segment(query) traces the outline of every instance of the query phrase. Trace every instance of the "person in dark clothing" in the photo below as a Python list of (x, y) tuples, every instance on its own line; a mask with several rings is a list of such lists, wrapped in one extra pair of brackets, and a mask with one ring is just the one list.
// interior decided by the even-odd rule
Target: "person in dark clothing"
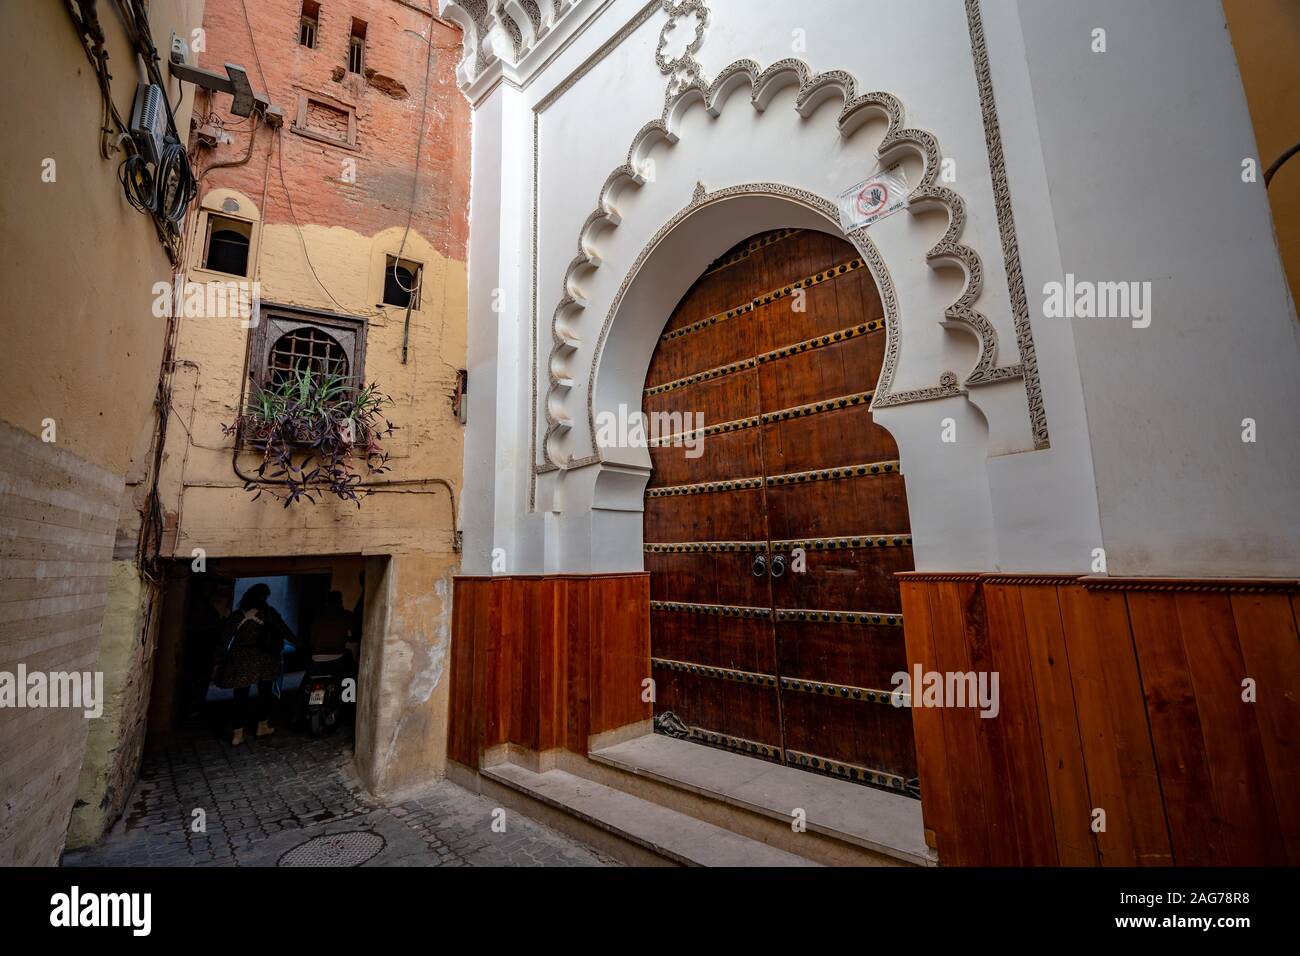
[(365, 573), (363, 569), (360, 574), (360, 592), (352, 610), (351, 647), (351, 652), (355, 661), (359, 662), (360, 652), (359, 646), (362, 639), (362, 633), (364, 617)]
[(234, 695), (234, 713), (232, 725), (232, 745), (241, 745), (250, 714), (250, 689), (255, 683), (258, 689), (256, 709), (257, 737), (266, 736), (275, 732), (269, 723), (274, 684), (281, 672), (284, 643), (294, 639), (292, 633), (276, 610), (267, 603), (270, 593), (268, 585), (259, 583), (249, 588), (240, 600), (238, 609), (227, 619), (220, 648), (215, 682), (220, 688), (232, 690)]
[(349, 635), (353, 617), (344, 609), (341, 591), (330, 591), (324, 606), (312, 621), (310, 641), (314, 673), (325, 669), (345, 676), (351, 669), (349, 650)]

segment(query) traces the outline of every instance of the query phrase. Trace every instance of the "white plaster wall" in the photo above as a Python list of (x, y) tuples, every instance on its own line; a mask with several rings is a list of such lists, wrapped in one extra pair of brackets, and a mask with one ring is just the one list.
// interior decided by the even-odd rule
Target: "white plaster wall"
[[(1051, 440), (1048, 450), (1028, 451), (1024, 389), (1019, 380), (973, 390), (971, 396), (880, 409), (877, 417), (897, 437), (908, 485), (918, 568), (1088, 572), (1093, 549), (1105, 543), (1112, 574), (1295, 574), (1296, 532), (1295, 445), (1280, 416), (1297, 405), (1295, 325), (1281, 322), (1285, 294), (1262, 193), (1221, 210), (1232, 226), (1219, 235), (1167, 207), (1214, 186), (1207, 166), (1225, 162), (1229, 183), (1249, 142), (1248, 116), (1213, 0), (1153, 14), (1132, 4), (986, 3), (982, 7)], [(640, 466), (595, 466), (542, 474), (530, 504), (529, 455), (541, 452), (552, 320), (583, 225), (609, 172), (626, 161), (633, 134), (662, 109), (666, 81), (652, 55), (667, 16), (659, 9), (556, 99), (552, 94), (646, 7), (637, 0), (589, 1), (560, 21), (544, 68), (512, 72), (487, 95), (478, 81), (471, 242), (471, 416), (466, 450), (465, 571), (483, 573), (492, 547), (504, 548), (509, 572), (628, 570), (640, 566)], [(968, 218), (962, 238), (983, 260), (984, 285), (976, 306), (999, 332), (1001, 365), (1018, 359), (965, 7), (962, 0), (903, 5), (867, 0), (821, 0), (814, 9), (771, 0), (711, 0), (712, 20), (699, 56), (706, 80), (742, 56), (764, 65), (795, 55), (816, 71), (848, 70), (860, 91), (881, 89), (901, 98), (909, 124), (932, 132), (955, 167)], [(836, 98), (806, 119), (794, 113), (792, 87), (758, 113), (745, 86), (730, 95), (715, 119), (696, 104), (682, 112), (675, 143), (654, 145), (655, 181), (614, 193), (619, 225), (588, 235), (602, 262), (570, 285), (590, 303), (573, 324), (583, 344), (567, 365), (577, 373), (563, 405), (576, 421), (563, 449), (578, 458), (591, 453), (586, 416), (592, 355), (615, 295), (649, 239), (689, 202), (696, 181), (711, 190), (742, 183), (781, 181), (828, 196), (871, 173), (883, 123), (869, 125), (846, 140), (835, 131)], [(964, 286), (960, 271), (928, 267), (923, 254), (947, 224), (942, 212), (897, 215), (871, 228), (898, 291), (902, 348), (894, 389), (932, 386), (948, 368), (963, 378), (976, 358), (974, 339), (937, 321)], [(1152, 330), (1088, 327), (1042, 318), (1040, 289), (1066, 270), (1099, 279), (1165, 277)], [(660, 316), (645, 295), (618, 320), (658, 323), (710, 258), (739, 239), (740, 218), (684, 227), (678, 236), (644, 266), (663, 299)], [(1109, 60), (1094, 95), (1081, 103), (1074, 45), (1085, 51), (1094, 9), (1107, 19), (1116, 43), (1128, 24), (1158, 65)], [(1196, 63), (1199, 100), (1151, 92), (1145, 105), (1164, 117), (1153, 133), (1129, 86), (1152, 78), (1185, 86)], [(1234, 274), (1249, 283), (1251, 321), (1262, 337), (1243, 345), (1229, 321), (1225, 289)], [(536, 329), (532, 323), (532, 129), (535, 107), (551, 99), (539, 115)], [(635, 379), (650, 356), (615, 350), (601, 367)], [(1241, 449), (1239, 421), (1250, 413), (1261, 421), (1261, 443)], [(1212, 439), (1187, 444), (1238, 404), (1249, 405)], [(939, 442), (942, 420), (957, 420), (958, 443)], [(1161, 316), (1190, 312), (1192, 325), (1161, 325)], [(1210, 386), (1216, 371), (1234, 385), (1232, 392)], [(1104, 185), (1108, 215), (1097, 215), (1096, 194)], [(1232, 560), (1202, 556), (1228, 543)], [(501, 289), (502, 313), (489, 310), (493, 289)], [(907, 161), (911, 182), (921, 164)]]
[[(1056, 0), (1035, 0), (1018, 4), (1062, 271), (1093, 280), (1144, 280), (1153, 282), (1153, 315), (1149, 329), (1114, 320), (1069, 319), (1082, 376), (1103, 537), (1110, 573), (1183, 576), (1295, 576), (1300, 570), (1300, 437), (1294, 418), (1300, 405), (1300, 347), (1271, 228), (1264, 185), (1241, 182), (1241, 159), (1255, 156), (1255, 142), (1221, 5), (1215, 0), (1094, 0), (1086, 4)], [(1094, 26), (1107, 29), (1108, 52), (1091, 53), (1088, 40)], [(1242, 418), (1258, 421), (1258, 442), (1242, 443)]]
[(461, 521), (463, 532), (462, 573), (481, 574), (490, 571), (496, 521), (496, 460), (499, 443), (513, 442), (513, 436), (497, 428), (498, 401), (499, 327), (502, 321), (515, 321), (492, 311), (493, 292), (499, 286), (501, 222), (501, 103), (499, 98), (482, 103), (473, 113), (472, 134), (471, 217), (468, 256), (468, 309), (467, 352), (468, 394), (464, 454), (465, 479), (461, 499)]

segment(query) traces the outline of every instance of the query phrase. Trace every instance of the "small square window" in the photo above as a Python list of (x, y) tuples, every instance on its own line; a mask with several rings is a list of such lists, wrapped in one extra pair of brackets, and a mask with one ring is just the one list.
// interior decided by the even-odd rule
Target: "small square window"
[(299, 25), (299, 45), (315, 50), (317, 43), (317, 36), (319, 21), (320, 4), (311, 0), (304, 0)]
[(364, 67), (364, 52), (367, 23), (353, 18), (349, 46), (348, 71), (355, 74), (362, 74)]
[(422, 276), (422, 266), (412, 261), (388, 256), (384, 281), (383, 304), (416, 310), (420, 309), (420, 288)]
[(251, 243), (253, 223), (216, 215), (209, 215), (207, 219), (202, 262), (202, 269), (243, 277), (247, 276), (249, 252)]

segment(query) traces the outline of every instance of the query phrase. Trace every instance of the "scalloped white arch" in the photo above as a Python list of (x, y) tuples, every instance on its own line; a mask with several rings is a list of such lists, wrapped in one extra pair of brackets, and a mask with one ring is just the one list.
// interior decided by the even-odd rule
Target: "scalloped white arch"
[[(560, 455), (555, 447), (556, 438), (575, 428), (575, 412), (567, 401), (575, 386), (576, 372), (571, 363), (583, 344), (574, 323), (589, 304), (581, 292), (585, 280), (602, 265), (594, 240), (603, 229), (619, 227), (621, 219), (614, 200), (626, 185), (646, 186), (641, 166), (650, 149), (660, 142), (676, 144), (684, 113), (697, 104), (716, 118), (732, 93), (745, 83), (751, 87), (750, 104), (763, 113), (782, 89), (797, 86), (794, 108), (804, 119), (837, 95), (844, 102), (835, 122), (840, 135), (848, 139), (872, 116), (883, 116), (889, 125), (876, 150), (876, 158), (886, 163), (909, 151), (921, 157), (924, 172), (908, 197), (909, 209), (939, 208), (947, 212), (949, 222), (942, 236), (925, 254), (931, 268), (955, 267), (963, 270), (964, 286), (956, 300), (944, 310), (940, 324), (969, 332), (978, 343), (978, 359), (959, 385), (954, 373), (944, 371), (935, 386), (903, 392), (893, 392), (893, 379), (901, 348), (896, 309), (885, 265), (863, 229), (849, 236), (872, 266), (886, 306), (888, 323), (886, 356), (873, 404), (876, 408), (956, 395), (972, 387), (1023, 377), (1021, 364), (998, 365), (998, 335), (991, 322), (973, 306), (983, 285), (983, 264), (977, 252), (960, 241), (966, 220), (965, 202), (956, 191), (936, 184), (941, 153), (937, 139), (929, 131), (905, 127), (902, 103), (893, 94), (877, 91), (858, 94), (856, 80), (844, 70), (812, 75), (805, 62), (786, 58), (762, 70), (753, 60), (743, 59), (726, 66), (710, 84), (697, 80), (667, 93), (661, 117), (646, 124), (633, 136), (625, 162), (610, 173), (598, 192), (598, 204), (579, 230), (578, 251), (566, 268), (562, 296), (552, 315), (552, 347), (548, 364), (548, 389), (543, 405), (547, 426), (543, 446), (547, 460), (555, 467), (566, 468), (589, 462)], [(601, 457), (595, 446), (592, 398), (604, 337), (635, 269), (635, 264), (615, 298), (598, 337), (593, 357), (586, 412), (595, 458)], [(827, 198), (804, 192), (799, 198), (835, 224), (835, 205)], [(763, 190), (798, 195), (802, 190), (779, 183), (757, 184)], [(718, 197), (698, 193), (681, 217), (697, 204)]]

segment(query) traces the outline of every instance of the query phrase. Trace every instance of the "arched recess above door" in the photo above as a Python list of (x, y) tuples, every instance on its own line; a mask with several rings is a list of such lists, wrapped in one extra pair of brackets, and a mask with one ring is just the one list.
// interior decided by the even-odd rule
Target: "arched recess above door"
[[(686, 204), (664, 223), (623, 271), (621, 284), (614, 289), (606, 273), (613, 263), (631, 260), (625, 248), (619, 257), (608, 256), (607, 248), (633, 218), (638, 193), (662, 187), (646, 180), (646, 159), (660, 143), (669, 146), (663, 166), (669, 166), (695, 105), (715, 120), (723, 116), (735, 92), (748, 85), (752, 109), (763, 114), (784, 90), (794, 87), (793, 107), (803, 130), (837, 96), (842, 104), (832, 120), (839, 144), (845, 144), (877, 116), (888, 124), (882, 139), (864, 158), (886, 165), (909, 154), (921, 158), (921, 174), (909, 194), (909, 211), (942, 210), (948, 219), (940, 237), (919, 251), (901, 246), (885, 254), (909, 268), (920, 261), (930, 269), (957, 268), (963, 279), (957, 299), (932, 307), (912, 305), (911, 311), (900, 301), (882, 255), (863, 229), (849, 236), (863, 254), (883, 291), (893, 288), (889, 351), (877, 391), (878, 408), (966, 394), (973, 387), (1018, 380), (1024, 375), (1019, 355), (999, 356), (999, 330), (974, 306), (983, 289), (984, 271), (980, 254), (961, 241), (966, 222), (966, 205), (959, 193), (937, 183), (941, 152), (937, 139), (928, 131), (906, 127), (901, 101), (890, 93), (857, 93), (855, 79), (841, 71), (814, 75), (800, 60), (783, 60), (765, 69), (743, 59), (725, 68), (711, 84), (697, 81), (667, 95), (661, 117), (644, 125), (633, 138), (625, 163), (611, 173), (600, 188), (598, 205), (579, 230), (578, 254), (566, 266), (562, 296), (552, 315), (552, 346), (547, 367), (545, 455), (551, 467), (570, 468), (600, 460), (594, 434), (594, 418), (605, 344), (629, 286), (663, 237), (708, 205), (748, 195), (784, 198), (816, 216), (823, 230), (838, 231), (833, 189), (817, 169), (815, 146), (789, 152), (809, 155), (802, 165), (785, 169), (780, 179), (744, 182), (709, 190), (699, 182)], [(905, 330), (927, 320), (921, 313), (931, 313), (940, 326), (970, 332), (978, 349), (962, 377), (946, 364), (926, 372), (931, 381), (895, 388)], [(1046, 429), (1036, 380), (1026, 384), (1017, 423), (997, 426), (1024, 434), (1025, 449), (1046, 446)], [(1017, 331), (1020, 351), (1032, 347), (1032, 338)], [(746, 168), (734, 146), (731, 167)], [(634, 232), (645, 236), (646, 224), (641, 221)]]
[[(641, 412), (646, 372), (665, 325), (679, 299), (711, 262), (737, 242), (757, 233), (786, 228), (824, 232), (844, 238), (832, 221), (833, 209), (827, 199), (775, 184), (756, 183), (698, 195), (697, 199), (650, 237), (617, 291), (617, 310), (600, 331), (589, 372), (590, 394), (582, 410), (592, 423), (623, 420), (628, 412)], [(983, 567), (992, 561), (992, 509), (985, 463), (989, 434), (978, 409), (958, 393), (941, 397), (939, 403), (915, 402), (879, 409), (877, 421), (897, 438), (914, 512), (914, 534), (918, 567), (958, 562), (961, 567)], [(647, 448), (627, 445), (606, 448), (539, 477), (539, 504), (556, 519), (556, 567), (610, 570), (640, 570), (642, 557), (641, 516), (643, 493), (651, 468)], [(896, 308), (894, 280), (869, 237), (859, 236), (854, 244), (874, 278), (886, 317)], [(968, 440), (934, 449), (939, 419), (952, 416)]]

